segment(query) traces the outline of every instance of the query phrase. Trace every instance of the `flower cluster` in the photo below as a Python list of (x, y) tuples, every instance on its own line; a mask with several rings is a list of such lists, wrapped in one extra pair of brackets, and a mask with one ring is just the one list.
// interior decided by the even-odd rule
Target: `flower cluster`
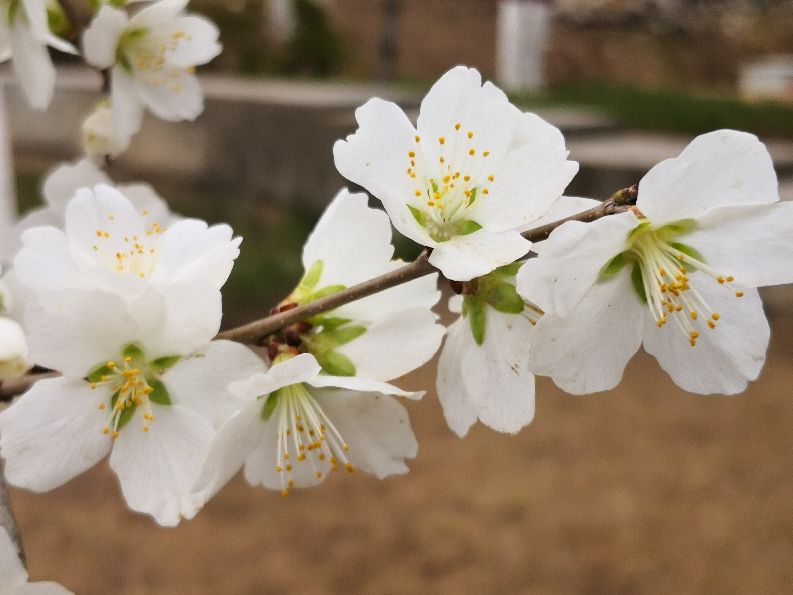
[[(499, 432), (517, 433), (534, 418), (534, 375), (546, 375), (571, 394), (591, 393), (615, 387), (628, 361), (642, 344), (681, 387), (694, 393), (739, 393), (760, 373), (770, 333), (756, 288), (793, 281), (793, 204), (779, 202), (776, 177), (766, 147), (750, 134), (725, 129), (698, 137), (677, 157), (658, 164), (640, 181), (635, 199), (607, 216), (580, 217), (581, 212), (607, 214), (598, 201), (562, 195), (577, 170), (560, 131), (534, 114), (522, 112), (475, 70), (457, 66), (444, 75), (425, 96), (415, 127), (397, 105), (374, 98), (357, 110), (358, 131), (333, 146), (338, 172), (380, 200), (386, 212), (368, 206), (369, 195), (338, 191), (302, 249), (303, 276), (271, 314), (306, 313), (260, 335), (252, 346), (217, 338), (222, 316), (222, 292), (242, 242), (229, 227), (176, 216), (149, 185), (117, 185), (89, 159), (61, 166), (48, 177), (43, 189), (45, 205), (17, 223), (13, 265), (0, 289), (0, 380), (19, 375), (37, 364), (59, 375), (38, 382), (0, 415), (0, 451), (10, 483), (40, 492), (56, 488), (108, 456), (129, 506), (170, 527), (192, 516), (242, 468), (249, 483), (282, 492), (318, 484), (335, 471), (364, 471), (380, 478), (405, 472), (418, 447), (402, 400), (424, 395), (392, 385), (440, 352), (436, 388), (449, 428), (462, 437), (477, 420)], [(131, 12), (103, 3), (82, 39), (87, 62), (111, 72), (111, 94), (82, 127), (89, 157), (118, 155), (141, 125), (144, 108), (167, 120), (193, 119), (204, 103), (193, 68), (218, 55), (217, 29), (205, 19), (183, 13), (187, 0), (159, 0)], [(29, 0), (8, 11), (15, 64), (54, 39), (39, 30), (39, 3)], [(391, 226), (423, 246), (432, 270), (399, 278), (406, 265), (394, 257)], [(452, 283), (448, 329), (433, 310), (441, 299), (436, 270)], [(550, 235), (533, 235), (529, 230), (554, 223)], [(363, 292), (375, 279), (398, 280)]]

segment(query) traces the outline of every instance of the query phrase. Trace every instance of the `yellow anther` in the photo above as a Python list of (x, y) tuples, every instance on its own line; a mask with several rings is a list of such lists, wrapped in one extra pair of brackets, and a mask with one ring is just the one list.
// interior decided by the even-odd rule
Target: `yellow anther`
[(442, 136), (438, 138), (438, 142), (442, 145), (446, 144), (445, 143), (445, 137)]
[(460, 130), (461, 126), (462, 125), (459, 122), (454, 125), (455, 130)]
[(489, 174), (488, 179), (491, 183), (494, 182), (494, 176)]
[(109, 434), (110, 432), (110, 431), (109, 427), (105, 427), (104, 429), (103, 427), (103, 434)]
[(443, 164), (445, 163), (445, 159), (442, 155), (439, 159), (439, 161), (442, 165)]
[(147, 426), (145, 426), (141, 429), (143, 429), (143, 432), (147, 432), (149, 431), (149, 427)]
[(727, 282), (732, 282), (734, 281), (734, 277), (732, 276), (728, 276), (726, 279)]
[(117, 439), (119, 435), (119, 432), (117, 431), (113, 431), (112, 435), (113, 439)]
[(718, 321), (720, 318), (720, 314), (716, 312), (715, 311), (712, 315), (712, 319), (715, 321)]
[(315, 475), (317, 479), (320, 479), (322, 477), (322, 473), (319, 471), (317, 471)]
[(488, 157), (490, 155), (490, 151), (484, 151), (483, 154), (484, 157)]
[(721, 276), (720, 275), (717, 279), (717, 280), (719, 284), (724, 284), (725, 282), (725, 278)]
[(283, 472), (283, 467), (279, 465), (275, 467), (276, 472), (280, 472), (279, 473)]
[(470, 152), (468, 152), (470, 156), (474, 156), (476, 152), (473, 148), (468, 151)]
[(283, 489), (281, 492), (282, 497), (286, 498), (289, 494), (289, 492), (287, 489)]
[(463, 177), (463, 179), (466, 183), (467, 182), (470, 180), (470, 176), (467, 175)]
[(742, 291), (736, 291), (735, 293), (736, 297), (740, 298), (744, 296), (744, 292)]
[(416, 154), (414, 151), (410, 151), (408, 154), (408, 155), (411, 159), (414, 158), (415, 158)]
[(483, 189), (483, 194), (486, 195), (490, 194), (489, 193), (489, 190), (486, 188)]
[(416, 190), (415, 192), (415, 196), (419, 197), (423, 194), (422, 193), (420, 190)]
[(716, 325), (713, 321), (709, 320), (708, 322), (707, 320), (707, 325), (710, 329), (714, 329)]
[(471, 139), (475, 136), (474, 135), (473, 131), (468, 131), (467, 136), (470, 140)]
[(97, 386), (97, 384), (96, 383), (92, 383), (91, 382), (90, 387), (92, 390), (96, 390)]
[(352, 473), (354, 472), (354, 468), (352, 464), (348, 462), (348, 463), (345, 464), (345, 467), (348, 473)]
[(696, 311), (692, 311), (690, 314), (692, 320), (697, 320), (698, 316), (698, 314)]
[(294, 480), (290, 479), (287, 484), (289, 488), (293, 488), (295, 485), (295, 484)]
[(415, 142), (418, 143), (421, 141), (421, 137), (418, 135), (417, 134), (414, 138)]

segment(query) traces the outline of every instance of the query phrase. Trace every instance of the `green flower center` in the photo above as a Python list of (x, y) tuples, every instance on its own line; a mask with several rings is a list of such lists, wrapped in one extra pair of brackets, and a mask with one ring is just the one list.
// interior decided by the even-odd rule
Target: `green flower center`
[(631, 278), (635, 292), (648, 306), (656, 322), (656, 327), (661, 328), (672, 320), (688, 339), (691, 346), (695, 346), (702, 330), (715, 328), (722, 316), (710, 306), (705, 298), (691, 283), (689, 272), (698, 271), (710, 277), (720, 285), (732, 291), (737, 298), (742, 298), (745, 292), (733, 286), (734, 278), (719, 272), (707, 265), (704, 258), (697, 250), (677, 240), (693, 230), (696, 223), (692, 220), (684, 220), (656, 228), (648, 221), (644, 221), (629, 234), (630, 248), (616, 256), (601, 270), (601, 281), (610, 278), (628, 264), (632, 264)]

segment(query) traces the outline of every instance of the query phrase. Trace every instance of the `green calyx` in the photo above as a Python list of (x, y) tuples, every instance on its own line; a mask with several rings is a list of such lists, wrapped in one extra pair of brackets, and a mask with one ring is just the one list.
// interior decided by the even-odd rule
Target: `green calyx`
[(631, 282), (636, 294), (643, 302), (647, 302), (644, 274), (642, 268), (643, 251), (649, 243), (657, 245), (666, 245), (688, 257), (685, 263), (686, 270), (696, 270), (696, 265), (691, 262), (705, 263), (703, 255), (689, 245), (673, 240), (692, 231), (696, 226), (696, 222), (692, 219), (686, 219), (671, 223), (654, 230), (650, 221), (643, 221), (628, 234), (628, 242), (630, 246), (627, 250), (616, 255), (607, 262), (600, 271), (598, 279), (599, 283), (607, 282), (617, 275), (624, 267), (631, 265)]
[(319, 324), (310, 332), (301, 336), (302, 340), (308, 351), (315, 357), (325, 373), (337, 376), (354, 376), (356, 372), (356, 367), (349, 357), (338, 351), (338, 348), (351, 342), (363, 335), (366, 331), (366, 327), (362, 325), (354, 325), (343, 319), (330, 317), (327, 325), (322, 317), (314, 320)]
[(345, 285), (339, 284), (330, 285), (318, 288), (324, 269), (324, 262), (318, 259), (306, 272), (295, 289), (289, 297), (287, 301), (299, 304), (306, 304), (327, 296), (332, 295), (347, 288)]
[(146, 36), (149, 32), (148, 28), (142, 27), (135, 29), (131, 29), (124, 32), (119, 40), (116, 52), (116, 61), (123, 69), (129, 73), (133, 73), (133, 65), (129, 57), (129, 49)]
[[(428, 213), (412, 205), (407, 206), (416, 221), (419, 225), (427, 230), (430, 236), (434, 241), (439, 242), (447, 241), (453, 237), (467, 235), (482, 229), (482, 226), (473, 220), (468, 220), (452, 221), (444, 223), (439, 223), (432, 218)], [(472, 196), (475, 196), (475, 192), (472, 192)]]
[(523, 262), (517, 262), (500, 268), (487, 275), (465, 284), (462, 314), (468, 320), (475, 342), (479, 345), (483, 344), (485, 337), (487, 321), (487, 307), (491, 307), (498, 312), (517, 315), (522, 313), (527, 305), (518, 293), (515, 286), (514, 278)]

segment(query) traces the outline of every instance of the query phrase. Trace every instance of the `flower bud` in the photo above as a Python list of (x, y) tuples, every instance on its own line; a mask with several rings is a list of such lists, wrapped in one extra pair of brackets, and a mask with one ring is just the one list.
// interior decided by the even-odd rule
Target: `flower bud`
[(104, 102), (99, 104), (91, 115), (82, 124), (82, 140), (84, 151), (89, 158), (96, 159), (101, 159), (105, 157), (115, 158), (128, 147), (128, 143), (121, 142), (115, 133), (113, 126), (113, 115), (112, 108)]
[(15, 322), (9, 319), (0, 317), (0, 380), (4, 380), (20, 376), (26, 372), (31, 366), (27, 358), (28, 352), (24, 333), (19, 325)]

